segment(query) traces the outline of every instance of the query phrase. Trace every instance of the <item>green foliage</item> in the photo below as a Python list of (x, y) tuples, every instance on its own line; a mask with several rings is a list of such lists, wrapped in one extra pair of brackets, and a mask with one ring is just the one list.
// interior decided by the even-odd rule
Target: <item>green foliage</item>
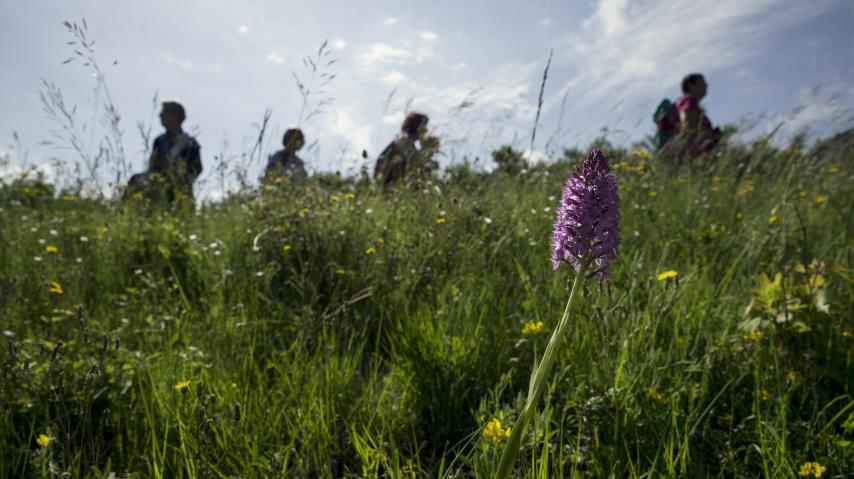
[(514, 176), (518, 174), (521, 170), (525, 168), (526, 164), (521, 152), (513, 149), (510, 145), (505, 145), (492, 152), (492, 160), (496, 163), (498, 172), (504, 174)]
[[(80, 191), (56, 193), (39, 178), (21, 178), (0, 188), (0, 477), (34, 477), (68, 472), (75, 477), (108, 477), (110, 472), (139, 477), (491, 477), (500, 458), (502, 434), (522, 409), (531, 371), (560, 315), (568, 294), (568, 271), (551, 271), (549, 238), (557, 196), (573, 165), (586, 151), (569, 151), (562, 162), (514, 170), (514, 176), (478, 174), (465, 164), (414, 191), (379, 194), (367, 181), (331, 175), (234, 196), (197, 210), (160, 210), (136, 198), (123, 203), (83, 198)], [(854, 198), (850, 153), (817, 155), (800, 147), (780, 152), (761, 142), (748, 147), (726, 146), (717, 160), (664, 167), (654, 158), (613, 147), (603, 138), (620, 183), (624, 242), (606, 285), (591, 284), (581, 297), (541, 405), (522, 444), (517, 477), (792, 477), (805, 462), (819, 462), (831, 478), (854, 468), (854, 336), (851, 239)], [(493, 418), (499, 420), (485, 439), (480, 432)], [(658, 281), (658, 274), (671, 269), (677, 277)]]

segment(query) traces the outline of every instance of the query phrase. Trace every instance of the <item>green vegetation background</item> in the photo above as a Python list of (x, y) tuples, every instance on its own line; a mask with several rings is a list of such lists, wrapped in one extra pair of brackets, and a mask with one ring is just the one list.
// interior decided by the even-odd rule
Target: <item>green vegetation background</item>
[[(500, 173), (481, 174), (459, 165), (419, 190), (384, 198), (367, 181), (319, 175), (306, 184), (258, 195), (249, 191), (197, 210), (160, 211), (134, 199), (124, 203), (81, 198), (78, 191), (57, 191), (34, 177), (20, 178), (0, 190), (0, 477), (35, 477), (70, 472), (73, 477), (107, 477), (110, 471), (140, 477), (489, 477), (499, 458), (502, 443), (480, 433), (492, 418), (507, 427), (521, 408), (534, 358), (540, 355), (568, 296), (569, 269), (550, 270), (550, 227), (562, 185), (582, 153), (569, 151), (563, 161), (527, 168), (505, 160)], [(776, 150), (763, 143), (725, 148), (717, 160), (674, 166), (602, 143), (618, 175), (622, 204), (623, 243), (607, 283), (590, 282), (516, 470), (519, 477), (795, 477), (804, 462), (818, 461), (832, 478), (854, 471), (854, 343), (852, 241), (854, 155), (850, 147)], [(546, 323), (542, 333), (522, 334), (528, 321)], [(677, 278), (658, 281), (659, 273), (673, 270)]]

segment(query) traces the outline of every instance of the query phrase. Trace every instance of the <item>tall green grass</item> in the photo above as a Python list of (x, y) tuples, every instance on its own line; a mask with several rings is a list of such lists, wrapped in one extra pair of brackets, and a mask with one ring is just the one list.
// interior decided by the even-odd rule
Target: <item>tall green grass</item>
[[(555, 326), (568, 293), (567, 275), (552, 273), (549, 261), (552, 209), (573, 161), (569, 159), (510, 175), (474, 173), (461, 166), (420, 190), (384, 197), (364, 181), (317, 178), (306, 184), (262, 195), (246, 192), (193, 212), (81, 198), (74, 191), (57, 192), (31, 177), (0, 188), (0, 316), (4, 333), (0, 382), (0, 477), (23, 477), (68, 472), (75, 477), (106, 477), (111, 472), (142, 477), (491, 477), (503, 445), (481, 437), (481, 428), (493, 418), (510, 425), (523, 405), (533, 360), (541, 354), (549, 334), (522, 335), (526, 321), (544, 321), (546, 334)], [(518, 477), (795, 477), (804, 462), (819, 461), (833, 478), (854, 469), (854, 367), (854, 289), (852, 285), (852, 157), (772, 150), (761, 144), (728, 149), (720, 159), (673, 168), (614, 149), (608, 153), (621, 181), (623, 242), (610, 281), (583, 293), (547, 392), (527, 434), (516, 471)], [(784, 311), (779, 300), (761, 304), (760, 277), (778, 274), (791, 304), (799, 293), (802, 306)], [(797, 271), (796, 260), (808, 271), (813, 258), (825, 262), (818, 272), (827, 284), (803, 291), (812, 276)], [(657, 281), (665, 270), (678, 271), (678, 280)], [(828, 309), (813, 301), (821, 290)], [(55, 281), (64, 293), (49, 291)]]

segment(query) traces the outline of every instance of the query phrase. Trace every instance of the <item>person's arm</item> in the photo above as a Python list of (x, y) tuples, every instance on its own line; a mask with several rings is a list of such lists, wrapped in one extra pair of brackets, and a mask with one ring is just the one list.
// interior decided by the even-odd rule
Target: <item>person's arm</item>
[(192, 144), (190, 155), (188, 159), (188, 175), (193, 182), (201, 173), (203, 169), (202, 163), (200, 157), (200, 146), (197, 142), (193, 141), (193, 146)]
[(157, 172), (159, 167), (158, 160), (160, 152), (160, 146), (159, 137), (153, 141), (148, 163), (148, 172), (150, 173)]

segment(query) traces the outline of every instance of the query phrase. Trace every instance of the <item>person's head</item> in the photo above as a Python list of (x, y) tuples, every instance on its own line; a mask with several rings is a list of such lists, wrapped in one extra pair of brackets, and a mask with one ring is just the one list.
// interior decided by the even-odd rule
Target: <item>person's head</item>
[(284, 147), (287, 151), (294, 152), (299, 151), (304, 145), (304, 135), (302, 131), (298, 128), (289, 128), (284, 134), (283, 138), (282, 143)]
[(161, 123), (167, 131), (179, 131), (183, 122), (186, 117), (184, 107), (179, 103), (175, 101), (166, 101), (162, 103), (162, 110), (160, 114)]
[(411, 112), (407, 114), (401, 128), (402, 132), (411, 138), (415, 139), (419, 139), (425, 135), (427, 131), (427, 126), (429, 119), (426, 115), (415, 112)]
[(697, 73), (693, 73), (686, 76), (682, 81), (682, 85), (681, 85), (683, 93), (691, 94), (699, 99), (703, 98), (706, 95), (708, 86), (702, 74)]

